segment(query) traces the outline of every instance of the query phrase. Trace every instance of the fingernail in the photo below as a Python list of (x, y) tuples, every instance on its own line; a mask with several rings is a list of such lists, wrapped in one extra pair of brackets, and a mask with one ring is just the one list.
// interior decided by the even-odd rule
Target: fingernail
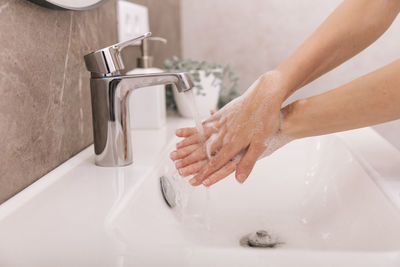
[(183, 169), (178, 169), (178, 172), (182, 177), (183, 173)]
[(208, 186), (211, 184), (210, 178), (209, 180), (208, 178), (206, 179), (202, 182), (203, 185)]
[(185, 167), (180, 169), (182, 174), (180, 175), (186, 175), (187, 176), (189, 172), (189, 167)]
[(178, 129), (174, 132), (178, 135), (179, 134), (181, 134), (182, 130), (181, 129)]
[(182, 162), (183, 161), (179, 160), (175, 162), (175, 167), (177, 168), (181, 168), (182, 166)]
[(176, 144), (176, 148), (180, 148), (182, 145), (182, 143), (180, 142)]
[(193, 178), (189, 180), (189, 182), (192, 186), (193, 185), (198, 181), (194, 178)]
[(247, 177), (245, 174), (239, 174), (238, 177), (238, 181), (241, 183), (243, 183)]
[(177, 151), (174, 151), (170, 153), (170, 158), (172, 159), (176, 158), (178, 154)]

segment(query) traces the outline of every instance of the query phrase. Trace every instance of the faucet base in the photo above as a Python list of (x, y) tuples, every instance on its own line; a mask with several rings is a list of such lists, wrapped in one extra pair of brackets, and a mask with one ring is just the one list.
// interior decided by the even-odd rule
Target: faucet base
[(138, 88), (164, 84), (175, 84), (181, 93), (182, 92), (189, 90), (193, 87), (193, 82), (189, 73), (152, 73), (150, 74), (145, 74), (95, 78), (91, 78), (91, 92), (94, 144), (96, 159), (96, 165), (107, 167), (124, 166), (132, 164), (132, 144), (130, 132), (130, 125), (129, 98), (132, 91)]

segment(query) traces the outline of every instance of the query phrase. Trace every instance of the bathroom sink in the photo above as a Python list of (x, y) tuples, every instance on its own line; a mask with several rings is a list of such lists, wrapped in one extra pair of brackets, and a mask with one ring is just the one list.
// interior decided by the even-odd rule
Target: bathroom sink
[[(272, 261), (284, 266), (304, 266), (292, 264), (302, 262), (306, 266), (325, 266), (326, 260), (341, 263), (351, 260), (352, 265), (370, 266), (398, 266), (400, 262), (400, 215), (399, 210), (382, 192), (375, 182), (377, 178), (364, 167), (349, 150), (344, 141), (339, 136), (332, 135), (322, 137), (299, 140), (288, 145), (267, 158), (260, 160), (247, 181), (242, 185), (235, 181), (233, 175), (208, 189), (201, 188), (193, 189), (174, 174), (173, 167), (169, 160), (161, 164), (161, 168), (145, 181), (141, 192), (136, 192), (134, 201), (128, 201), (113, 221), (114, 233), (127, 248), (142, 249), (151, 253), (167, 253), (161, 260), (167, 259), (179, 266), (191, 266), (201, 260), (211, 266), (212, 260), (208, 261), (202, 256), (219, 252), (230, 258), (241, 261), (250, 266)], [(266, 230), (281, 243), (276, 247), (267, 249), (244, 247), (239, 242), (242, 237), (258, 230)], [(178, 199), (177, 205), (172, 209), (165, 205), (159, 189), (159, 177), (163, 175), (169, 177)], [(156, 265), (162, 263), (159, 257), (152, 259), (151, 254), (145, 254), (142, 259), (144, 264), (150, 260)], [(142, 230), (145, 224), (147, 231)], [(137, 261), (142, 257), (136, 256)]]
[[(154, 144), (149, 135), (160, 136), (159, 132), (134, 131), (134, 165), (115, 169), (94, 166), (92, 146), (85, 150), (11, 199), (0, 206), (0, 266), (268, 266), (352, 266), (400, 266), (400, 153), (371, 129), (367, 128), (345, 133), (299, 140), (289, 144), (269, 157), (259, 161), (250, 177), (242, 186), (230, 176), (209, 189), (202, 187), (193, 188), (183, 179), (178, 176), (167, 156), (176, 142), (171, 133), (163, 134), (169, 140)], [(259, 230), (264, 230), (279, 242), (274, 248), (250, 248), (242, 238)], [(174, 208), (168, 206), (161, 191), (160, 176), (170, 181), (172, 193)], [(169, 129), (187, 124), (188, 120), (170, 119)]]

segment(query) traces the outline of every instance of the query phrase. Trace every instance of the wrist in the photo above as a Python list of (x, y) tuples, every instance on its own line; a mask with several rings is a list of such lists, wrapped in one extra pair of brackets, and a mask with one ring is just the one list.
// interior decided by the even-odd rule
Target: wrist
[(305, 111), (307, 106), (307, 99), (302, 99), (304, 100), (299, 100), (292, 103), (282, 108), (281, 112), (282, 116), (281, 121), (280, 131), (282, 135), (289, 137), (293, 139), (299, 139), (308, 136), (307, 132), (309, 128), (307, 124), (306, 115)]
[(280, 71), (276, 70), (272, 70), (265, 73), (260, 76), (258, 80), (259, 82), (260, 88), (263, 88), (263, 90), (267, 90), (268, 96), (268, 97), (272, 98), (281, 106), (283, 102), (287, 99), (288, 95), (288, 91), (291, 89), (287, 87), (288, 82), (287, 82), (285, 77)]
[(303, 57), (300, 58), (291, 56), (285, 60), (278, 66), (277, 66), (275, 70), (280, 73), (284, 82), (283, 87), (285, 88), (286, 96), (284, 97), (288, 98), (292, 94), (298, 89), (306, 85), (310, 80), (310, 74), (313, 73), (313, 68), (316, 67), (310, 64), (308, 59), (305, 63)]

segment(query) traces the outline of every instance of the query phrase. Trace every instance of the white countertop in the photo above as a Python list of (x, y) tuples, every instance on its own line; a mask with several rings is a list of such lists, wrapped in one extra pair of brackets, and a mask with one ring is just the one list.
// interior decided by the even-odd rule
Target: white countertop
[[(133, 158), (133, 164), (128, 166), (119, 168), (101, 167), (94, 165), (94, 150), (93, 145), (88, 147), (47, 174), (5, 202), (0, 205), (0, 220), (6, 217), (12, 212), (40, 193), (54, 183), (59, 181), (66, 174), (72, 170), (77, 169), (77, 173), (72, 176), (78, 177), (102, 177), (106, 178), (112, 176), (118, 175), (118, 170), (132, 175), (131, 183), (141, 180), (133, 176), (141, 177), (146, 173), (151, 171), (154, 164), (159, 161), (159, 157), (162, 151), (170, 141), (175, 134), (175, 130), (180, 127), (190, 127), (194, 126), (193, 120), (176, 116), (168, 116), (167, 123), (164, 127), (159, 129), (137, 130), (132, 130)], [(78, 187), (85, 187), (86, 183)]]

